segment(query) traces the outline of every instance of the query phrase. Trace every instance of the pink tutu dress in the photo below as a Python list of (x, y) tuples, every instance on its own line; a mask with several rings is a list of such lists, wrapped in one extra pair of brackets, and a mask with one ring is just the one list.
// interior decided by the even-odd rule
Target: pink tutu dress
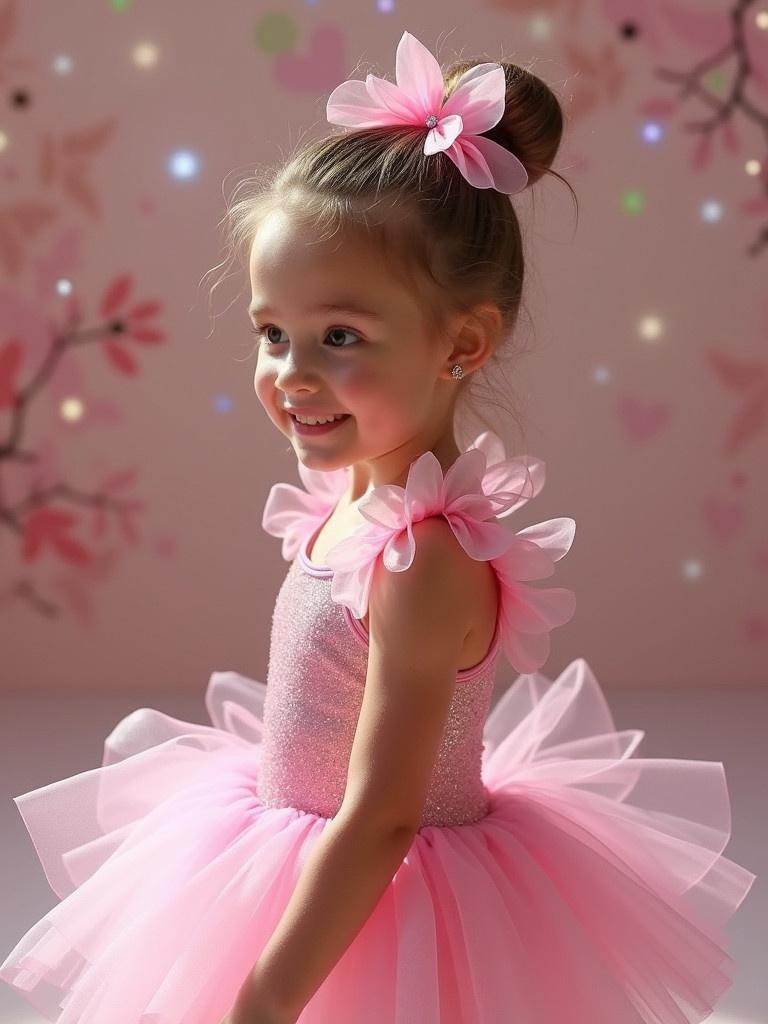
[[(539, 672), (549, 653), (549, 632), (574, 614), (573, 592), (529, 585), (550, 576), (574, 539), (573, 519), (552, 519), (516, 532), (500, 521), (542, 490), (544, 463), (529, 457), (507, 458), (498, 437), (486, 430), (444, 474), (431, 451), (411, 462), (406, 486), (377, 486), (358, 507), (367, 522), (329, 551), (326, 567), (310, 561), (311, 543), (349, 484), (347, 469), (323, 473), (298, 465), (303, 488), (280, 482), (269, 491), (262, 526), (282, 541), (282, 554), (290, 564), (274, 605), (267, 684), (230, 671), (213, 672), (205, 696), (211, 725), (189, 722), (143, 707), (121, 720), (106, 738), (102, 765), (14, 798), (58, 903), (23, 936), (0, 967), (0, 975), (48, 1019), (63, 1024), (219, 1024), (280, 919), (309, 853), (340, 805), (366, 676), (367, 634), (362, 624), (376, 558), (392, 571), (407, 571), (414, 556), (413, 522), (442, 514), (471, 558), (490, 560), (499, 579), (499, 611), (492, 645), (480, 664), (460, 671), (418, 832), (397, 871), (360, 931), (304, 1008), (298, 1024), (690, 1024), (706, 1018), (734, 977), (724, 927), (746, 896), (756, 875), (723, 855), (731, 833), (729, 796), (722, 762), (636, 757), (641, 730), (617, 730), (600, 686), (585, 660), (575, 659), (554, 681)], [(489, 715), (498, 657), (503, 652), (519, 675)]]

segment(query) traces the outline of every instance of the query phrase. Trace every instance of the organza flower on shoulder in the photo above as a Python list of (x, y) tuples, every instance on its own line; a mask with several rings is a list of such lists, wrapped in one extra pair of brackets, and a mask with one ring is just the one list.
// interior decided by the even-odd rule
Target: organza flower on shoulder
[(275, 483), (271, 488), (263, 510), (262, 527), (270, 535), (283, 538), (281, 553), (286, 562), (295, 558), (305, 537), (317, 530), (347, 489), (349, 475), (347, 468), (326, 472), (311, 469), (298, 462), (298, 472), (306, 490), (286, 482)]
[(526, 582), (552, 576), (555, 562), (567, 553), (575, 535), (575, 520), (568, 518), (552, 519), (513, 533), (496, 520), (510, 514), (541, 490), (544, 479), (544, 464), (536, 459), (533, 469), (519, 459), (503, 459), (487, 466), (487, 447), (480, 437), (444, 474), (434, 453), (427, 451), (411, 464), (405, 488), (393, 484), (376, 487), (358, 505), (359, 511), (369, 522), (330, 549), (324, 561), (334, 570), (331, 592), (332, 600), (347, 606), (358, 620), (366, 614), (375, 566), (380, 554), (385, 568), (396, 573), (408, 569), (415, 555), (413, 524), (431, 516), (443, 515), (467, 554), (474, 559), (491, 561), (500, 584), (500, 624), (502, 649), (514, 668), (522, 674), (539, 670), (550, 655), (550, 630), (569, 621), (575, 610), (575, 594), (567, 588), (533, 588)]
[[(376, 561), (381, 554), (383, 566), (394, 573), (408, 569), (416, 552), (412, 524), (431, 516), (443, 515), (460, 544), (472, 558), (491, 561), (500, 585), (500, 625), (502, 650), (518, 673), (538, 671), (550, 655), (550, 630), (571, 620), (575, 610), (575, 594), (567, 588), (533, 588), (526, 583), (552, 576), (555, 563), (569, 551), (575, 534), (575, 520), (565, 517), (548, 520), (514, 533), (497, 521), (509, 515), (541, 491), (545, 478), (544, 461), (526, 456), (507, 458), (499, 436), (484, 430), (444, 474), (433, 452), (425, 452), (410, 465), (405, 488), (390, 483), (375, 488), (358, 503), (359, 513), (368, 521), (328, 551), (325, 562), (333, 571), (331, 597), (359, 619), (366, 614)], [(300, 465), (299, 471), (311, 494), (286, 484), (275, 485), (265, 508), (264, 529), (284, 538), (284, 558), (297, 551), (307, 533), (314, 533), (346, 488), (347, 470), (319, 474)]]

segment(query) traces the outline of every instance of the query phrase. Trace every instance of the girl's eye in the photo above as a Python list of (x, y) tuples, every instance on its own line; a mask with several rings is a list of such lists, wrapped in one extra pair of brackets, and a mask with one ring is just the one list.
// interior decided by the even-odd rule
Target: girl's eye
[[(269, 324), (261, 324), (257, 323), (251, 329), (253, 333), (267, 341), (270, 346), (275, 345), (280, 343), (279, 338), (277, 341), (274, 337), (270, 338), (268, 332), (271, 330), (281, 331), (275, 325)], [(359, 336), (353, 331), (349, 329), (338, 327), (329, 329), (328, 336), (334, 333), (343, 335), (347, 334), (351, 335), (359, 340)], [(351, 347), (348, 345), (341, 344), (329, 346), (338, 348)]]

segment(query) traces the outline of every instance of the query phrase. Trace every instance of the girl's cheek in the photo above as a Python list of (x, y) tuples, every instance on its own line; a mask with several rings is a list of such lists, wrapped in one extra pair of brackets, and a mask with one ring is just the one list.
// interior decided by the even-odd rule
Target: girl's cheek
[(254, 372), (254, 388), (257, 394), (262, 395), (266, 389), (268, 374), (265, 365), (259, 353)]
[(337, 374), (334, 385), (339, 394), (344, 396), (348, 402), (365, 400), (377, 392), (377, 378), (375, 373), (369, 368), (363, 366), (359, 365), (342, 367)]
[(271, 380), (264, 372), (257, 369), (254, 378), (254, 390), (262, 406), (268, 411), (273, 401), (271, 398), (274, 390), (274, 386)]

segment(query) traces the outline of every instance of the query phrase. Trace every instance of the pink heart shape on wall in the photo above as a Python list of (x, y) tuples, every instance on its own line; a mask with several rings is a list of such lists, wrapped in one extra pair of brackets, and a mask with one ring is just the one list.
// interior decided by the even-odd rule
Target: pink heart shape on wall
[(306, 92), (325, 91), (334, 88), (344, 76), (344, 49), (342, 35), (335, 25), (326, 25), (316, 27), (310, 36), (307, 50), (304, 54), (290, 53), (279, 54), (274, 63), (274, 75), (276, 82), (290, 92)]
[(743, 524), (744, 512), (743, 504), (739, 501), (721, 498), (713, 495), (702, 500), (701, 507), (704, 520), (714, 538), (721, 543), (729, 540), (738, 533)]
[(620, 420), (628, 437), (633, 441), (640, 442), (647, 440), (655, 435), (670, 422), (671, 411), (667, 403), (661, 402), (644, 402), (640, 399), (629, 396), (620, 399), (618, 410)]

